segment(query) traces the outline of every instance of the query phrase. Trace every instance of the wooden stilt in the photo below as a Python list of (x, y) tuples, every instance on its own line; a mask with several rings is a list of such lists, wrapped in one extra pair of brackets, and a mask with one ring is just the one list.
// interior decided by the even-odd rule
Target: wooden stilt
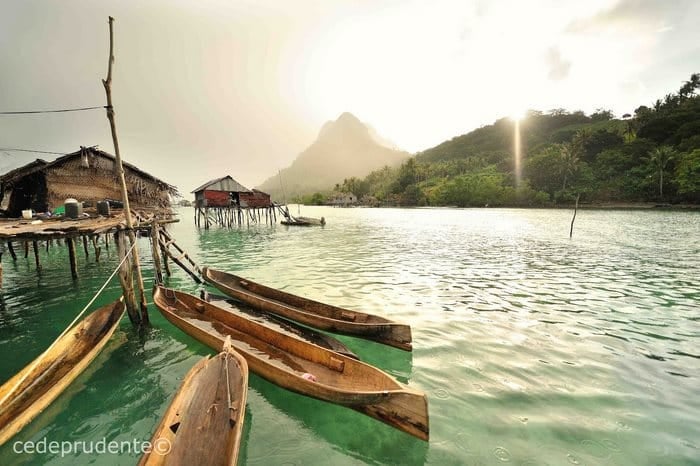
[(163, 260), (163, 267), (167, 276), (169, 277), (172, 275), (170, 267), (169, 268), (168, 257), (164, 248), (160, 245), (159, 244), (161, 251), (161, 256)]
[(36, 270), (39, 271), (41, 270), (41, 266), (40, 262), (38, 241), (34, 240), (32, 243), (33, 247), (33, 251), (35, 258)]
[[(134, 292), (133, 283), (133, 279), (131, 271), (130, 260), (126, 259), (122, 264), (118, 273), (123, 292), (124, 300), (129, 318), (134, 326), (138, 326), (142, 323), (137, 310), (136, 298)], [(125, 258), (128, 247), (126, 239), (126, 235), (124, 231), (115, 232), (115, 242), (120, 263)]]
[(77, 264), (75, 242), (72, 237), (66, 237), (65, 241), (68, 247), (70, 264), (71, 272), (73, 279), (77, 279), (78, 277)]
[(98, 246), (98, 238), (96, 235), (91, 237), (92, 242), (95, 254), (96, 262), (99, 263), (100, 256), (101, 252), (101, 247)]
[(24, 257), (27, 258), (28, 258), (29, 252), (29, 243), (28, 241), (24, 241), (23, 243), (24, 251)]
[(86, 262), (89, 257), (88, 242), (87, 236), (83, 235), (82, 238), (83, 245), (86, 259)]
[(45, 246), (46, 252), (48, 255), (50, 245), (52, 240), (47, 240)]
[(159, 241), (160, 235), (158, 222), (154, 219), (151, 226), (151, 244), (154, 266), (154, 272), (155, 278), (158, 284), (161, 284), (163, 281), (163, 277), (161, 267), (161, 263), (159, 249), (160, 248)]
[(15, 261), (18, 259), (15, 252), (11, 241), (9, 241), (7, 242), (8, 250), (14, 262)]

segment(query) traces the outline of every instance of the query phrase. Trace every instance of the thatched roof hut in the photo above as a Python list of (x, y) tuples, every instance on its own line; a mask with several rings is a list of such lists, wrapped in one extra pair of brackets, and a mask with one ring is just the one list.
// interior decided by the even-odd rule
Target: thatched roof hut
[[(67, 198), (74, 198), (87, 203), (108, 199), (121, 200), (121, 188), (116, 169), (116, 160), (114, 156), (94, 147), (82, 148), (79, 151), (60, 157), (50, 163), (40, 159), (0, 176), (0, 200), (3, 207), (12, 216), (19, 216), (22, 210), (32, 209), (38, 212), (44, 212), (62, 205)], [(156, 208), (170, 207), (170, 197), (178, 194), (177, 188), (147, 173), (128, 163), (123, 163), (130, 203), (133, 208)]]

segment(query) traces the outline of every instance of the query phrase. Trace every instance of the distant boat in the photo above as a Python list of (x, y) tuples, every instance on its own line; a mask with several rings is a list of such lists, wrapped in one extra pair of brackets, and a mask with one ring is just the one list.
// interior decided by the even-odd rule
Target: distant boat
[(323, 330), (360, 337), (408, 351), (412, 350), (412, 333), (409, 325), (399, 323), (379, 316), (346, 309), (326, 304), (269, 287), (229, 273), (205, 267), (201, 271), (202, 278), (226, 294), (247, 304), (254, 308), (268, 312)]
[(159, 286), (154, 289), (153, 301), (166, 319), (193, 337), (213, 348), (220, 348), (226, 338), (230, 336), (233, 346), (246, 360), (251, 371), (279, 386), (304, 395), (344, 406), (365, 414), (427, 442), (429, 435), (428, 403), (424, 393), (406, 387), (384, 372), (372, 366), (321, 347), (280, 333), (244, 317), (229, 312), (189, 294)]
[(121, 299), (96, 310), (83, 319), (79, 324), (64, 335), (45, 353), (38, 357), (0, 387), (0, 446), (28, 424), (58, 397), (85, 369), (107, 343), (117, 327), (126, 307)]
[(319, 332), (307, 327), (297, 324), (292, 321), (278, 317), (273, 314), (260, 311), (254, 309), (245, 304), (230, 297), (213, 294), (203, 290), (200, 294), (200, 298), (206, 301), (214, 304), (222, 309), (241, 315), (281, 332), (339, 353), (354, 359), (359, 359), (359, 357), (343, 343), (329, 335)]
[(181, 386), (168, 408), (151, 441), (152, 449), (141, 458), (138, 466), (193, 465), (235, 465), (237, 461), (244, 422), (248, 380), (248, 367), (245, 359), (233, 349), (230, 338), (224, 341), (222, 352), (213, 358), (207, 356), (194, 365), (185, 377)]
[(319, 219), (308, 217), (293, 217), (290, 215), (285, 219), (281, 220), (280, 224), (291, 226), (324, 226), (326, 223), (324, 216)]

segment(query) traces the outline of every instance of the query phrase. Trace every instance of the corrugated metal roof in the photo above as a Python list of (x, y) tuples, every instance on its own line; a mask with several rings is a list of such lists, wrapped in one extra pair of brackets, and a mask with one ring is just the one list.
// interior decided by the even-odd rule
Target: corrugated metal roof
[(239, 183), (229, 175), (223, 177), (211, 180), (190, 192), (195, 193), (205, 190), (233, 192), (251, 192), (250, 190)]

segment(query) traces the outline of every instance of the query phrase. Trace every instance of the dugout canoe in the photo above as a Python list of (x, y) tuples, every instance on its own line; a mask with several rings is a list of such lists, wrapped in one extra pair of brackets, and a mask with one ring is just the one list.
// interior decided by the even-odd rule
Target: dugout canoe
[(241, 315), (281, 332), (320, 346), (352, 358), (360, 360), (358, 356), (344, 344), (332, 336), (321, 333), (307, 327), (297, 324), (292, 321), (278, 317), (272, 314), (256, 310), (239, 301), (228, 296), (224, 296), (210, 293), (203, 289), (200, 293), (200, 298), (217, 306), (228, 311)]
[(269, 287), (235, 275), (204, 266), (201, 272), (203, 279), (226, 294), (255, 308), (323, 330), (359, 337), (408, 351), (412, 350), (412, 338), (410, 326), (392, 321), (383, 317), (342, 308), (326, 304)]
[(321, 217), (320, 219), (308, 217), (293, 217), (289, 217), (284, 219), (279, 222), (283, 225), (292, 226), (325, 226), (326, 222), (324, 217)]
[(93, 360), (107, 343), (117, 327), (125, 309), (122, 299), (95, 310), (56, 342), (49, 350), (30, 363), (18, 373), (0, 386), (0, 446), (28, 424), (58, 397), (71, 383)]
[(151, 450), (142, 456), (138, 466), (196, 465), (207, 466), (231, 466), (237, 463), (244, 422), (248, 379), (248, 367), (245, 359), (232, 348), (231, 342), (228, 338), (223, 345), (222, 352), (213, 358), (207, 356), (200, 361), (187, 373), (182, 384), (165, 413), (151, 440)]
[(280, 333), (244, 317), (226, 311), (214, 305), (189, 294), (160, 286), (153, 289), (154, 302), (166, 319), (191, 336), (213, 348), (219, 348), (227, 336), (231, 337), (234, 349), (244, 356), (251, 371), (279, 386), (298, 393), (354, 409), (400, 430), (427, 441), (429, 437), (429, 423), (427, 398), (424, 393), (404, 386), (387, 374), (372, 366), (321, 347)]

